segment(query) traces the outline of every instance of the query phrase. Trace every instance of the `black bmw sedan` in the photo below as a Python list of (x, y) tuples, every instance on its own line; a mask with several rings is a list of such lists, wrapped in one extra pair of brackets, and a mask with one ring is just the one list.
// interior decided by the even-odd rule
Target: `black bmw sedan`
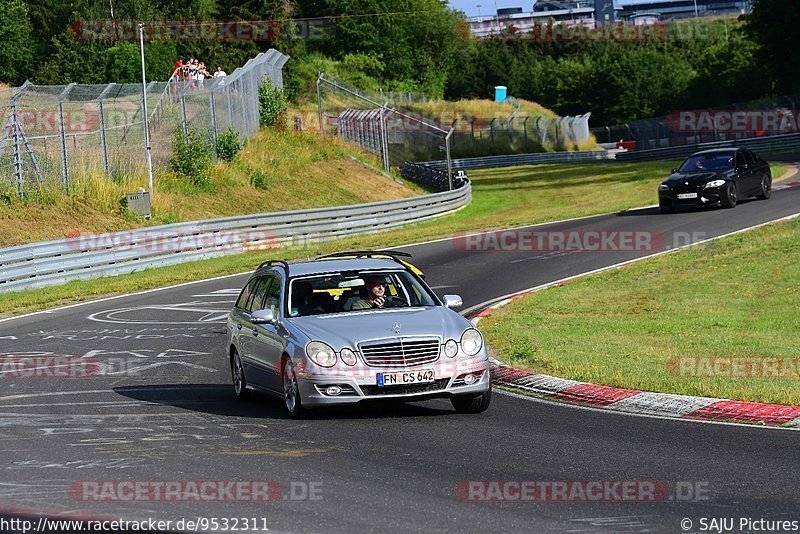
[(672, 175), (659, 186), (659, 205), (662, 212), (673, 212), (678, 207), (719, 206), (726, 208), (734, 208), (738, 200), (754, 196), (762, 200), (770, 198), (772, 183), (772, 177), (769, 164), (751, 151), (743, 148), (724, 148), (698, 152), (688, 157), (679, 168), (672, 170)]

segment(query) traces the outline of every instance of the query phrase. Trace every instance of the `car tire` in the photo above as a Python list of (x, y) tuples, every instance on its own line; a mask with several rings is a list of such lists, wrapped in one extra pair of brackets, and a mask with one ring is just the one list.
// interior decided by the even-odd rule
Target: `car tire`
[(301, 418), (305, 415), (306, 411), (302, 404), (302, 401), (296, 376), (294, 372), (294, 365), (290, 358), (286, 358), (283, 365), (284, 404), (286, 410), (290, 417), (295, 418)]
[(247, 383), (241, 360), (238, 351), (234, 350), (231, 360), (231, 372), (234, 388), (234, 394), (237, 400), (246, 400), (249, 396), (250, 392), (247, 388)]
[(475, 396), (455, 396), (451, 398), (451, 402), (457, 413), (471, 414), (480, 413), (488, 409), (491, 399), (492, 390), (491, 384), (485, 393)]
[(730, 183), (729, 187), (727, 188), (725, 196), (721, 200), (721, 206), (726, 209), (730, 209), (735, 207), (737, 203), (736, 192), (736, 186), (734, 183)]
[(674, 206), (665, 204), (666, 203), (660, 203), (659, 206), (661, 213), (673, 213), (676, 211), (675, 210)]
[(762, 178), (761, 187), (761, 192), (755, 197), (759, 200), (768, 200), (771, 196), (771, 178), (766, 175)]

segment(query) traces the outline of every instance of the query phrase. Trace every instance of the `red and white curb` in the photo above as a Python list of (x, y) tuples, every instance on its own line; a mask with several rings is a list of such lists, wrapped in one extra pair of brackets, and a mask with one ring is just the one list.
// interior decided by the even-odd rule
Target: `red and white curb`
[(723, 422), (746, 423), (769, 426), (778, 426), (800, 430), (800, 407), (728, 400), (714, 398), (649, 392), (598, 385), (529, 372), (506, 365), (496, 360), (491, 361), (492, 380), (495, 384), (533, 394), (548, 399), (574, 404), (634, 414), (686, 419)]

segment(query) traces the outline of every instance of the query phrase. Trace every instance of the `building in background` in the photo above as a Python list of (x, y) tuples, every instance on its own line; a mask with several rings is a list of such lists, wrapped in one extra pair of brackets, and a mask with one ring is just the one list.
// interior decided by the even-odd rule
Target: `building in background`
[(634, 0), (536, 0), (527, 12), (524, 7), (517, 7), (497, 9), (496, 14), (468, 18), (473, 36), (477, 38), (484, 38), (499, 34), (518, 34), (530, 32), (537, 24), (546, 24), (557, 23), (570, 25), (581, 25), (588, 28), (596, 28), (620, 22), (633, 25), (649, 24), (676, 19), (716, 16), (734, 16), (750, 12), (752, 8), (752, 0), (654, 0), (650, 1)]

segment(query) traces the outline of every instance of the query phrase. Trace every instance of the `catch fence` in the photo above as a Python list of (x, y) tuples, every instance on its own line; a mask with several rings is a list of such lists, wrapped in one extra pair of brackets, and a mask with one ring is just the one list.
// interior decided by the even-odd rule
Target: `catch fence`
[(172, 141), (177, 127), (186, 132), (193, 128), (209, 136), (214, 145), (218, 134), (231, 126), (244, 141), (259, 129), (258, 89), (263, 79), (268, 78), (278, 87), (283, 87), (282, 68), (289, 57), (272, 49), (253, 58), (226, 77), (202, 80), (182, 81), (174, 77), (165, 82), (151, 81), (143, 88), (142, 83), (85, 85), (76, 84), (45, 86), (25, 82), (22, 86), (0, 89), (0, 113), (4, 125), (0, 142), (0, 185), (12, 189), (21, 197), (52, 187), (61, 187), (68, 191), (74, 179), (94, 173), (102, 173), (111, 179), (143, 173), (146, 168), (144, 103), (147, 99), (149, 137), (153, 167), (165, 167), (172, 155)]

